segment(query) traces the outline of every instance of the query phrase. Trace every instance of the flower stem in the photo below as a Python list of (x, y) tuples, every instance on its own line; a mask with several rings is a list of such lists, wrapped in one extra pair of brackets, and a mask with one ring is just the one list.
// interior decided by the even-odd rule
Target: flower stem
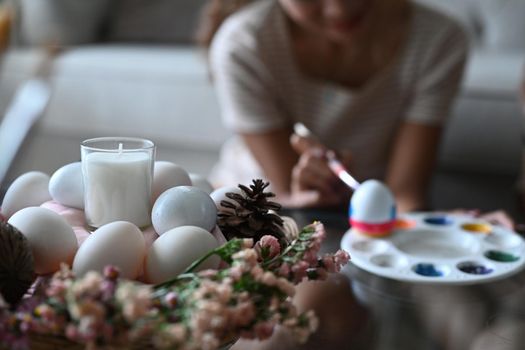
[(167, 287), (169, 287), (175, 284), (179, 281), (186, 279), (195, 279), (196, 277), (197, 276), (193, 273), (182, 273), (174, 278), (162, 283), (158, 284), (154, 286), (153, 287), (154, 290), (158, 290)]
[(219, 250), (223, 247), (219, 247), (209, 252), (205, 255), (192, 263), (183, 273), (184, 274), (190, 273), (192, 272), (201, 264), (208, 258), (216, 254), (218, 254)]
[(297, 238), (291, 242), (282, 253), (267, 261), (263, 262), (262, 266), (264, 268), (269, 266), (280, 259), (288, 254), (293, 248), (299, 239), (300, 238)]
[(185, 278), (195, 278), (193, 271), (207, 259), (213, 255), (217, 255), (223, 260), (229, 263), (228, 257), (229, 257), (242, 248), (242, 240), (237, 239), (233, 239), (218, 247), (210, 251), (206, 254), (197, 260), (192, 263), (182, 274), (172, 279), (162, 283), (154, 286), (153, 288), (157, 290), (158, 289), (166, 287), (170, 287), (178, 281)]

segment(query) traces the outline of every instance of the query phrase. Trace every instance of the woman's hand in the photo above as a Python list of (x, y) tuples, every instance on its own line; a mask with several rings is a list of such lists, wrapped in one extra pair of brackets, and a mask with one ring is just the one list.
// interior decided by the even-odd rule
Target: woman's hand
[[(291, 193), (289, 198), (282, 199), (283, 205), (295, 207), (330, 206), (342, 204), (348, 201), (350, 195), (350, 191), (332, 171), (328, 166), (326, 155), (327, 149), (321, 144), (313, 139), (293, 134), (290, 140), (293, 149), (300, 155), (297, 164), (293, 167), (291, 179)], [(348, 164), (349, 157), (347, 156), (344, 161)]]
[(479, 214), (477, 217), (487, 221), (492, 224), (501, 226), (512, 230), (513, 229), (515, 224), (513, 219), (505, 211), (501, 210), (497, 210), (497, 211), (488, 212), (488, 213)]
[(450, 211), (452, 212), (450, 213), (470, 216), (484, 220), (494, 225), (501, 226), (513, 230), (515, 225), (514, 221), (506, 211), (502, 210), (498, 210), (485, 213), (481, 213), (481, 211), (477, 209), (469, 209), (471, 210), (463, 209), (458, 209)]

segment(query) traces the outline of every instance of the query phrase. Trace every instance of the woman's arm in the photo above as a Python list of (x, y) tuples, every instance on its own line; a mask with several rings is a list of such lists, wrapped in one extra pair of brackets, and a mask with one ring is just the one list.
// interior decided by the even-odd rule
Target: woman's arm
[(396, 198), (399, 211), (404, 212), (411, 211), (424, 208), (427, 190), (433, 171), (438, 149), (441, 132), (441, 128), (436, 126), (430, 126), (408, 122), (405, 122), (400, 128), (393, 145), (386, 176), (386, 182), (393, 192)]
[(425, 202), (425, 197), (437, 154), (441, 132), (440, 125), (444, 125), (452, 104), (459, 88), (468, 51), (468, 39), (461, 27), (454, 22), (444, 23), (441, 29), (433, 34), (432, 41), (421, 54), (420, 66), (417, 71), (417, 76), (411, 98), (406, 107), (404, 123), (400, 127), (393, 144), (386, 176), (386, 181), (395, 194), (400, 212), (424, 208)]
[(283, 129), (279, 129), (260, 133), (245, 133), (241, 134), (242, 138), (261, 167), (272, 185), (272, 190), (279, 195), (288, 194), (290, 190), (291, 176), (292, 170), (297, 161), (298, 157), (291, 147), (288, 140), (291, 134), (291, 130)]
[(283, 129), (278, 129), (262, 133), (245, 133), (240, 135), (263, 170), (266, 177), (272, 184), (272, 190), (276, 193), (278, 201), (285, 207), (307, 207), (336, 205), (348, 200), (344, 187), (327, 166), (324, 154), (319, 147), (310, 147), (300, 150), (290, 145), (290, 138), (293, 130)]

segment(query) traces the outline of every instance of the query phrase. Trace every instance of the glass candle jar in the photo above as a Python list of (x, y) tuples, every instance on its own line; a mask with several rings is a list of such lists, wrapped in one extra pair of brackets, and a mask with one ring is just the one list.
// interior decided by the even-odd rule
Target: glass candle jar
[(97, 228), (105, 224), (116, 221), (128, 221), (140, 227), (145, 227), (151, 224), (151, 191), (153, 175), (153, 169), (155, 154), (155, 146), (152, 141), (138, 138), (118, 137), (103, 137), (86, 140), (81, 143), (81, 157), (84, 192), (85, 213), (87, 224), (93, 228)]

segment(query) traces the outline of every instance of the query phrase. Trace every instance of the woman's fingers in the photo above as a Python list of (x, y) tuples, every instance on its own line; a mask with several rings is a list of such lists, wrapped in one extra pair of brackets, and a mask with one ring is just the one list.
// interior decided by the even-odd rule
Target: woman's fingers
[(448, 212), (452, 214), (462, 215), (466, 215), (482, 219), (490, 223), (495, 225), (499, 225), (505, 227), (509, 229), (514, 229), (515, 224), (513, 219), (503, 210), (498, 210), (486, 213), (481, 213), (480, 209), (456, 209)]
[[(328, 165), (326, 155), (328, 150), (323, 145), (313, 138), (296, 134), (292, 134), (290, 138), (290, 143), (292, 147), (300, 156), (298, 161), (292, 171), (291, 189), (292, 193), (290, 198), (284, 199), (287, 203), (282, 205), (294, 207), (325, 206), (341, 204), (349, 198), (349, 191), (333, 172)], [(349, 164), (349, 155), (347, 152), (344, 161), (345, 165)]]
[(293, 149), (300, 155), (312, 149), (318, 149), (322, 151), (326, 151), (326, 148), (322, 144), (310, 137), (306, 137), (298, 135), (294, 133), (290, 138), (290, 143)]
[(299, 161), (292, 171), (292, 179), (291, 190), (297, 205), (302, 206), (325, 206), (341, 204), (348, 199), (348, 193), (343, 185), (331, 171), (326, 164), (324, 158), (310, 152), (306, 152), (301, 156)]
[(339, 159), (346, 168), (351, 172), (352, 170), (352, 152), (348, 151), (343, 151), (337, 154), (336, 154), (339, 158)]
[(514, 222), (513, 220), (505, 211), (501, 210), (496, 210), (498, 211), (488, 212), (490, 213), (481, 214), (479, 217), (495, 225), (500, 225), (509, 229), (513, 229), (514, 227)]
[(303, 191), (294, 191), (286, 196), (281, 196), (277, 199), (282, 206), (286, 208), (302, 208), (315, 207), (332, 206), (337, 205), (342, 203), (339, 197), (332, 195), (327, 195), (315, 190), (305, 190)]
[(276, 199), (283, 207), (292, 209), (297, 208), (314, 207), (319, 201), (320, 195), (318, 191), (311, 191), (293, 192), (286, 195), (279, 195)]
[(292, 171), (292, 186), (294, 186), (300, 190), (309, 190), (314, 189), (323, 192), (333, 192), (335, 189), (335, 184), (338, 180), (327, 165), (325, 158), (314, 148), (313, 150), (309, 150), (301, 155), (298, 162)]
[(310, 152), (317, 154), (320, 158), (322, 154), (322, 157), (325, 162), (327, 161), (327, 154), (330, 153), (334, 154), (337, 159), (349, 170), (351, 171), (352, 166), (352, 152), (347, 150), (339, 151), (328, 150), (325, 146), (315, 139), (311, 137), (307, 137), (296, 134), (292, 134), (290, 138), (290, 143), (293, 149), (300, 155)]

